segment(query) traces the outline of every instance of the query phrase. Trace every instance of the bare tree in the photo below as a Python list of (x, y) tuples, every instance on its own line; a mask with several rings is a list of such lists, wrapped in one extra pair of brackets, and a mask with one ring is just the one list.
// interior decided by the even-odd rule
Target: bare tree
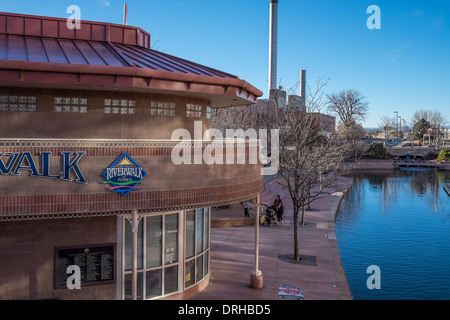
[(334, 143), (332, 139), (320, 134), (322, 128), (320, 118), (327, 102), (323, 92), (328, 80), (319, 79), (316, 83), (314, 89), (308, 88), (305, 106), (307, 110), (300, 110), (293, 104), (288, 103), (282, 106), (278, 105), (278, 99), (271, 100), (247, 107), (234, 108), (226, 112), (222, 110), (214, 115), (213, 124), (215, 128), (222, 128), (224, 124), (231, 129), (239, 126), (243, 129), (249, 128), (260, 129), (279, 129), (279, 139), (278, 144), (280, 157), (279, 162), (279, 175), (283, 178), (278, 182), (287, 189), (293, 205), (294, 231), (294, 260), (300, 260), (299, 247), (299, 224), (305, 224), (305, 208), (314, 201), (328, 196), (332, 193), (341, 190), (341, 175), (345, 169), (340, 165), (348, 154), (348, 149)]
[(337, 133), (340, 140), (343, 141), (345, 147), (348, 153), (348, 156), (350, 156), (349, 161), (353, 161), (357, 162), (362, 156), (366, 154), (368, 150), (368, 147), (361, 138), (365, 138), (366, 132), (362, 126), (353, 122), (346, 125), (341, 124), (338, 127)]
[(423, 119), (429, 123), (432, 127), (436, 127), (440, 126), (442, 127), (448, 124), (448, 120), (447, 120), (446, 116), (443, 115), (441, 111), (435, 110), (424, 110), (422, 109), (413, 113), (412, 121), (411, 126), (413, 126), (418, 122)]
[(323, 92), (328, 80), (319, 79), (314, 89), (309, 88), (306, 100), (306, 112), (300, 111), (293, 105), (288, 104), (281, 109), (278, 105), (265, 118), (266, 127), (280, 130), (279, 146), (280, 150), (279, 173), (282, 178), (279, 183), (288, 190), (293, 205), (294, 231), (294, 260), (300, 260), (299, 247), (299, 233), (298, 226), (305, 223), (305, 208), (314, 201), (321, 199), (340, 189), (340, 178), (344, 168), (340, 165), (347, 156), (347, 149), (334, 143), (331, 139), (319, 134), (321, 130), (320, 123), (320, 117), (326, 103)]
[(354, 89), (347, 89), (349, 90), (344, 90), (336, 94), (327, 95), (328, 101), (327, 105), (329, 112), (338, 115), (340, 120), (341, 124), (348, 126), (352, 124), (366, 119), (369, 108), (369, 104), (365, 101), (365, 97), (358, 91)]
[(385, 136), (385, 142), (386, 148), (387, 148), (389, 136), (390, 136), (390, 132), (394, 129), (395, 125), (395, 119), (394, 117), (386, 116), (387, 115), (380, 117), (381, 123), (378, 124), (379, 128), (382, 130), (384, 130)]

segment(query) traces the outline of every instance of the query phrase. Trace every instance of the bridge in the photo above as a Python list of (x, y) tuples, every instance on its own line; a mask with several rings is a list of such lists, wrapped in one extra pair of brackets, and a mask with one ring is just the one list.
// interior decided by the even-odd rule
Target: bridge
[(396, 169), (409, 168), (420, 168), (427, 169), (444, 170), (446, 169), (444, 165), (440, 163), (430, 162), (425, 162), (405, 161), (394, 161), (394, 168)]

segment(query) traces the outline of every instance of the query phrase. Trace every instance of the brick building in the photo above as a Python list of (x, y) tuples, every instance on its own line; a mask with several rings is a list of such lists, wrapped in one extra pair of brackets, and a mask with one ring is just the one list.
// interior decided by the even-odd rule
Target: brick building
[[(171, 139), (175, 129), (186, 129), (194, 138), (194, 127), (206, 131), (210, 125), (211, 109), (253, 103), (262, 95), (260, 91), (236, 76), (150, 49), (151, 35), (138, 27), (83, 21), (80, 29), (68, 29), (65, 19), (0, 13), (0, 299), (181, 299), (193, 295), (208, 284), (210, 275), (210, 207), (256, 198), (262, 189), (263, 183), (259, 164), (174, 164), (171, 155), (178, 142)], [(192, 138), (184, 151), (193, 157), (204, 152), (209, 143)], [(80, 291), (67, 285), (77, 285), (77, 279), (81, 280)]]

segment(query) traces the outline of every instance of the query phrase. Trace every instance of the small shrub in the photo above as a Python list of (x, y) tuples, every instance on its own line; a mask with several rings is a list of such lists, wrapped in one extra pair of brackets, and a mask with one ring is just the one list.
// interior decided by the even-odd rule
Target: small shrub
[(382, 143), (375, 143), (371, 145), (368, 151), (369, 155), (374, 158), (380, 159), (384, 159), (385, 158), (387, 153), (386, 150), (386, 149)]
[(438, 155), (437, 161), (440, 162), (446, 161), (450, 161), (450, 150), (448, 149), (443, 149), (439, 152), (441, 153)]

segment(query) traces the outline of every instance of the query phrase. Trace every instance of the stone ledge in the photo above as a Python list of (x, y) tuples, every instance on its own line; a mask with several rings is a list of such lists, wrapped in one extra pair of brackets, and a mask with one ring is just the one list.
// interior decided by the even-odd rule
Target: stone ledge
[(250, 217), (246, 218), (247, 217), (244, 217), (240, 218), (224, 218), (212, 219), (211, 222), (211, 228), (229, 228), (234, 227), (251, 226), (255, 224), (255, 219), (254, 217)]

